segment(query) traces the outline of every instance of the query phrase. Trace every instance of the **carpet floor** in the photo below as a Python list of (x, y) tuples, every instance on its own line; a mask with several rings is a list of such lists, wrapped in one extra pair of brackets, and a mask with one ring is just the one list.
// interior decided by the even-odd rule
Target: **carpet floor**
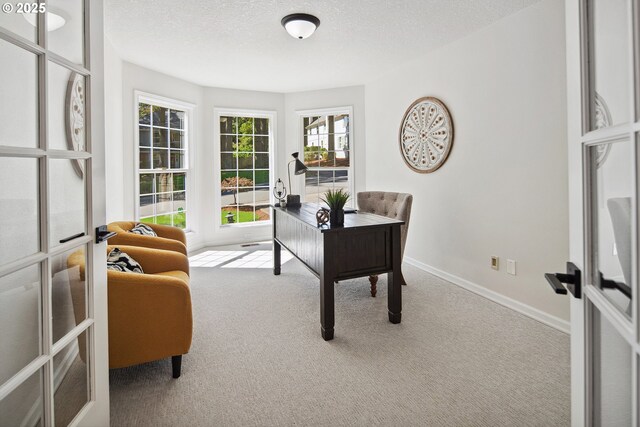
[(394, 425), (465, 426), (566, 426), (570, 424), (569, 336), (406, 264), (403, 271), (408, 285), (403, 288), (402, 324), (388, 323), (386, 277), (379, 278), (377, 298), (370, 298), (367, 278), (341, 282), (336, 285), (335, 339), (326, 343), (320, 336), (318, 280), (295, 258), (283, 264), (281, 276), (273, 276), (269, 267), (270, 245), (264, 244), (248, 248), (234, 247), (207, 249), (192, 257), (191, 284), (195, 333), (190, 353), (183, 357), (182, 377), (172, 380), (169, 359), (110, 372), (112, 426), (337, 426)]

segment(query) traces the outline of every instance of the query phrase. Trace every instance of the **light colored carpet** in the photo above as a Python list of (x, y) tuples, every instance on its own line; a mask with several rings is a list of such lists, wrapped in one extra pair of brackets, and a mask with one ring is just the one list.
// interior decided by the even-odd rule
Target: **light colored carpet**
[[(182, 378), (171, 379), (170, 359), (110, 372), (112, 426), (127, 426), (416, 425), (449, 426), (567, 426), (570, 422), (569, 336), (412, 267), (405, 265), (404, 272), (409, 286), (403, 288), (403, 319), (399, 326), (387, 322), (386, 277), (380, 277), (378, 298), (370, 298), (367, 278), (338, 283), (336, 287), (336, 321), (334, 341), (326, 342), (320, 337), (319, 310), (319, 288), (317, 280), (295, 258), (283, 265), (281, 276), (273, 276), (269, 268), (225, 268), (233, 257), (216, 267), (192, 267), (192, 295), (194, 314), (194, 338), (190, 353), (183, 358)], [(265, 267), (255, 260), (249, 263), (235, 260), (235, 267)], [(226, 250), (270, 250), (269, 244), (250, 248), (231, 247)]]

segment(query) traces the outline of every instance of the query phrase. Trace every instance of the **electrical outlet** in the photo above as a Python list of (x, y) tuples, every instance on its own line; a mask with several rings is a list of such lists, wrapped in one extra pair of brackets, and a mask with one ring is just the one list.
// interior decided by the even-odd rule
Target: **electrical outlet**
[(516, 275), (516, 262), (517, 261), (508, 259), (507, 262), (507, 273), (512, 275)]
[(491, 259), (490, 264), (491, 268), (495, 270), (499, 270), (499, 257), (495, 256), (491, 256)]

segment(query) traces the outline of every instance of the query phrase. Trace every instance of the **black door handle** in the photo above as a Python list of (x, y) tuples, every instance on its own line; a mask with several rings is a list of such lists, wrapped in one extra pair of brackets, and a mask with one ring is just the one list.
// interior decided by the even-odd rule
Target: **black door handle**
[(59, 239), (59, 243), (65, 243), (70, 241), (84, 236), (86, 234), (83, 232), (76, 234), (65, 238), (60, 240)]
[(630, 286), (629, 286), (624, 283), (604, 278), (602, 272), (599, 272), (600, 281), (599, 281), (601, 288), (612, 289), (616, 289), (623, 293), (626, 297), (630, 299), (632, 298), (632, 294)]
[[(556, 294), (567, 294), (567, 289), (576, 298), (581, 298), (581, 270), (574, 264), (570, 262), (567, 262), (567, 273), (545, 273), (545, 278)], [(566, 283), (566, 288), (562, 285)]]

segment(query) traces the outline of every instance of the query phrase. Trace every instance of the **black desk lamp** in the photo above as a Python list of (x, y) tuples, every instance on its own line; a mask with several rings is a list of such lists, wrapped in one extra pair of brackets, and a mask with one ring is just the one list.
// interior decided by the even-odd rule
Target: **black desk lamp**
[(304, 174), (308, 169), (298, 158), (299, 153), (295, 151), (292, 155), (293, 159), (289, 162), (287, 167), (288, 171), (289, 189), (289, 195), (287, 195), (287, 206), (296, 207), (301, 205), (300, 200), (300, 195), (295, 195), (291, 194), (292, 191), (290, 169), (290, 165), (293, 163), (295, 164), (294, 169), (294, 174), (299, 175)]

